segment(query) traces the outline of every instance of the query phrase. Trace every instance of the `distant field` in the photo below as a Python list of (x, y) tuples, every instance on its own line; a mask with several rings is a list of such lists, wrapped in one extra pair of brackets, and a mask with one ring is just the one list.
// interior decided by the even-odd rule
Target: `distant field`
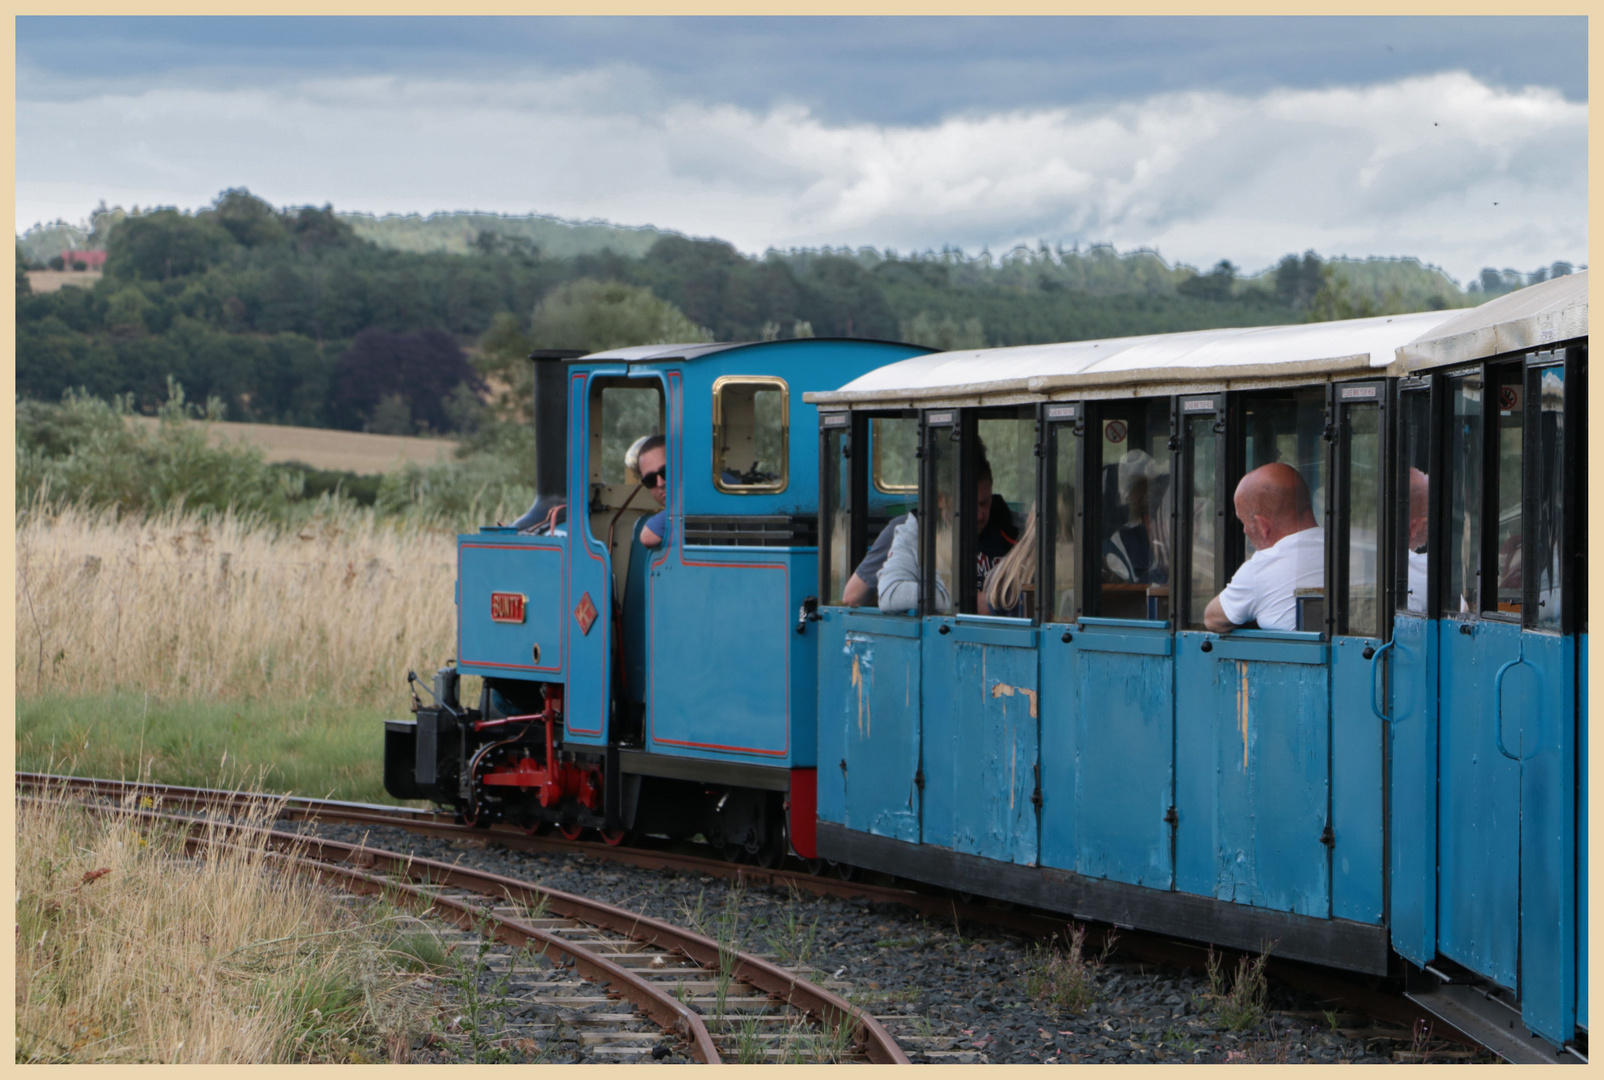
[[(403, 463), (412, 462), (425, 465), (449, 459), (458, 445), (450, 440), (373, 434), (323, 429), (249, 423), (219, 422), (211, 425), (210, 440), (214, 446), (225, 442), (248, 443), (263, 448), (268, 463), (297, 461), (315, 468), (367, 474), (381, 474)], [(130, 422), (149, 425), (158, 424), (154, 418), (133, 417)]]
[(66, 285), (91, 287), (101, 279), (103, 271), (97, 270), (76, 271), (35, 270), (26, 272), (33, 293), (46, 293), (55, 291)]

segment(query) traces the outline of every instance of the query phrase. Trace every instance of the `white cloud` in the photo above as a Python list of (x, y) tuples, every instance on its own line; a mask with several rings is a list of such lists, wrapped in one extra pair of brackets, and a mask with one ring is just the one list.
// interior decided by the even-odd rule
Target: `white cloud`
[(1308, 247), (1329, 255), (1415, 255), (1466, 280), (1486, 264), (1530, 269), (1556, 258), (1585, 262), (1587, 107), (1546, 89), (1498, 90), (1460, 72), (1361, 87), (1275, 91), (1254, 97), (1194, 91), (1114, 104), (955, 117), (930, 125), (827, 124), (795, 105), (759, 113), (736, 107), (656, 100), (652, 87), (628, 72), (596, 69), (567, 77), (486, 83), (366, 77), (209, 92), (169, 87), (62, 102), (18, 101), (18, 221), (82, 217), (97, 200), (203, 206), (225, 187), (244, 185), (278, 205), (312, 203), (373, 212), (465, 209), (606, 219), (726, 238), (745, 250), (826, 244), (920, 249), (947, 243), (999, 252), (1017, 243), (1086, 241), (1156, 247), (1170, 259), (1205, 265), (1222, 256), (1253, 270)]

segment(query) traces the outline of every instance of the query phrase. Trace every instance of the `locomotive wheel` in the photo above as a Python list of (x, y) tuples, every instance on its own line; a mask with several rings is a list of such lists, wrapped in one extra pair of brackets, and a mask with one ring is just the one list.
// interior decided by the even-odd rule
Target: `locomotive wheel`
[(544, 836), (550, 832), (551, 828), (551, 823), (544, 819), (535, 819), (522, 825), (522, 830), (528, 835), (534, 837)]
[(559, 831), (563, 837), (571, 841), (578, 841), (585, 831), (585, 826), (577, 823), (565, 823), (559, 826)]
[(857, 868), (849, 864), (845, 863), (832, 862), (830, 865), (838, 878), (844, 881), (852, 881), (855, 877), (857, 873)]
[(818, 876), (822, 874), (826, 867), (826, 863), (824, 859), (815, 858), (803, 860), (808, 873), (813, 876)]
[(619, 828), (621, 829), (603, 829), (600, 834), (602, 839), (608, 846), (615, 847), (623, 845), (630, 837), (630, 830)]

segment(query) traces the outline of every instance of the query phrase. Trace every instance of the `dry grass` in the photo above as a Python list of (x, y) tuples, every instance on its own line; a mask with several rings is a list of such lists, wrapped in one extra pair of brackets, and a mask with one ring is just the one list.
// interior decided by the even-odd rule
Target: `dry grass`
[(365, 923), (326, 892), (281, 872), (259, 847), (233, 847), (211, 836), (202, 858), (186, 857), (176, 835), (140, 829), (126, 819), (98, 816), (56, 798), (17, 804), (16, 1062), (205, 1063), (374, 1060), (403, 1054), (407, 1046), (397, 970), (408, 966), (396, 940), (400, 921), (369, 908)]
[(45, 293), (57, 291), (64, 286), (91, 288), (101, 279), (103, 272), (99, 270), (74, 271), (70, 270), (36, 270), (26, 272), (31, 290), (35, 293)]
[[(261, 448), (268, 463), (293, 461), (319, 469), (346, 471), (361, 474), (382, 474), (407, 463), (429, 465), (452, 459), (459, 445), (453, 440), (375, 434), (328, 429), (254, 423), (211, 421), (206, 427), (210, 445), (242, 444)], [(129, 416), (126, 423), (153, 428), (160, 423), (155, 417)]]
[(136, 689), (167, 699), (302, 699), (321, 693), (355, 704), (394, 704), (401, 700), (405, 670), (431, 671), (454, 652), (454, 537), (448, 531), (390, 528), (365, 512), (342, 513), (284, 534), (227, 516), (208, 523), (173, 513), (146, 520), (119, 520), (111, 514), (63, 508), (22, 514), (17, 528), (16, 673), (18, 695), (89, 695)]

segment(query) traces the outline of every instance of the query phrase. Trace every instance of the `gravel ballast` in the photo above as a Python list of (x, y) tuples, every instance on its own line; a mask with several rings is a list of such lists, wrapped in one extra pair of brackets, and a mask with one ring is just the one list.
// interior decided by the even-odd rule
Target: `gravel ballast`
[[(1116, 951), (1100, 963), (1094, 954), (1078, 967), (1067, 964), (1063, 938), (1048, 946), (1016, 933), (972, 923), (931, 918), (894, 904), (816, 896), (788, 889), (751, 887), (695, 872), (643, 869), (579, 854), (514, 852), (491, 843), (468, 843), (412, 835), (400, 830), (318, 825), (320, 835), (468, 866), (583, 895), (695, 929), (791, 967), (811, 966), (813, 979), (878, 1015), (915, 1062), (1031, 1063), (1036, 1062), (1364, 1062), (1489, 1060), (1460, 1045), (1377, 1024), (1357, 1015), (1326, 1011), (1308, 995), (1269, 985), (1262, 1015), (1237, 1016), (1212, 993), (1208, 972), (1123, 961)], [(1086, 982), (1078, 998), (1073, 983), (1077, 974)]]

